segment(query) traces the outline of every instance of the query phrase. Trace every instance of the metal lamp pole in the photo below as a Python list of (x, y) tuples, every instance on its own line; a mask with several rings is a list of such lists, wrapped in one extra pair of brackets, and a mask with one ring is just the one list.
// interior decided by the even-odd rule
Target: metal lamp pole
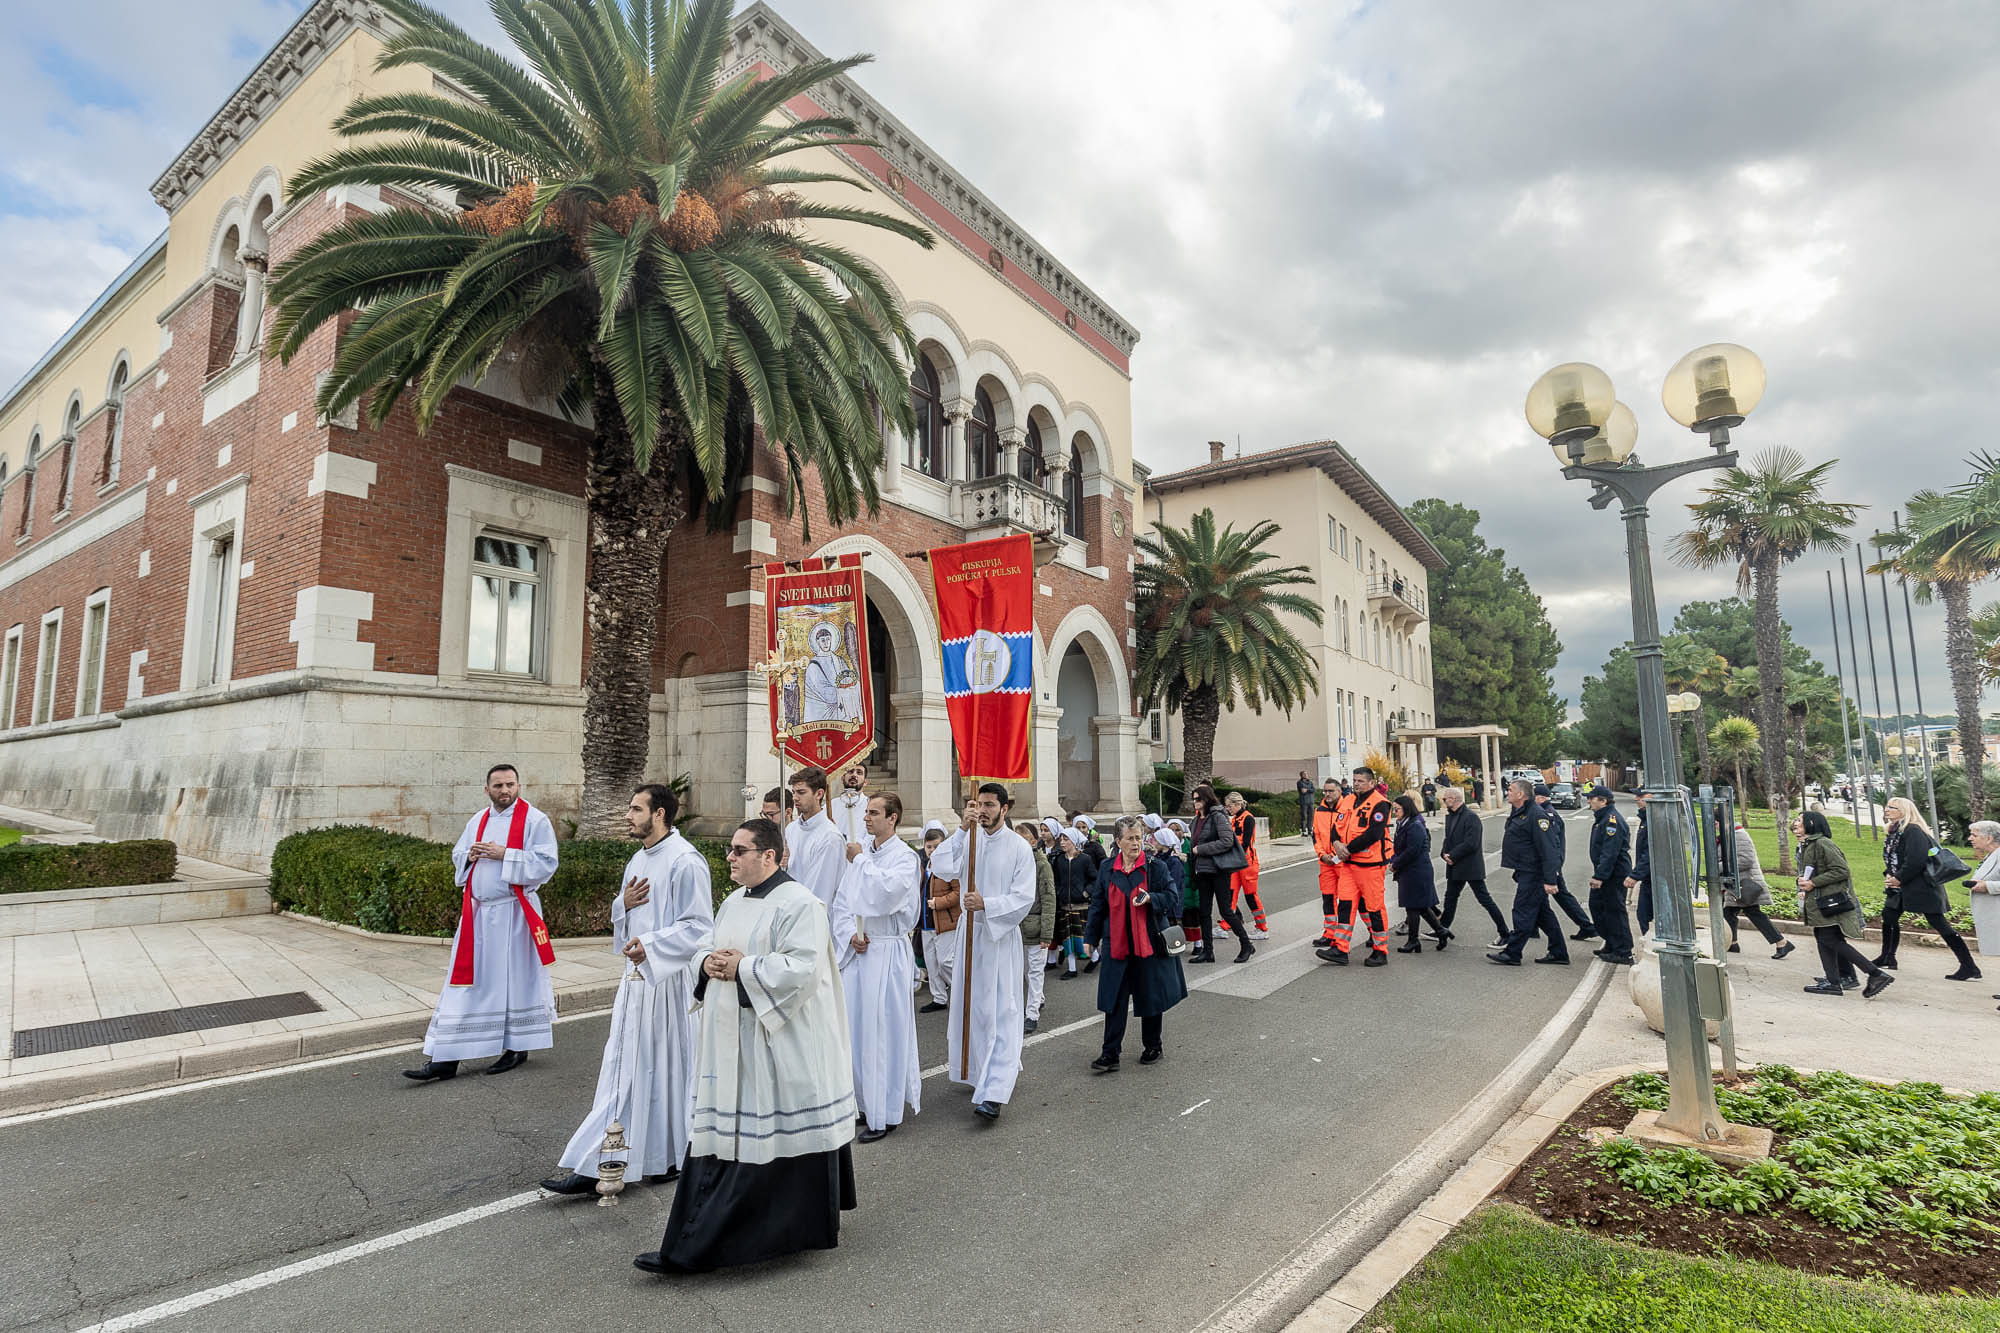
[(1643, 761), (1649, 800), (1646, 831), (1653, 870), (1656, 950), (1660, 965), (1670, 1101), (1658, 1124), (1702, 1143), (1725, 1139), (1727, 1129), (1716, 1102), (1706, 1031), (1696, 981), (1696, 930), (1689, 832), (1680, 798), (1681, 762), (1670, 732), (1667, 686), (1647, 527), (1649, 497), (1667, 482), (1701, 471), (1735, 466), (1726, 425), (1710, 431), (1713, 455), (1655, 466), (1573, 463), (1562, 471), (1565, 478), (1592, 482), (1591, 506), (1600, 510), (1617, 500), (1625, 524)]

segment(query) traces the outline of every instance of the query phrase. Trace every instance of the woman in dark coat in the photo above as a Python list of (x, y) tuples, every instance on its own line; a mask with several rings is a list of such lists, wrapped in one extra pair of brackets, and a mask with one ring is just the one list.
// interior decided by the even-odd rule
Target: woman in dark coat
[(1244, 963), (1256, 952), (1247, 935), (1238, 909), (1230, 904), (1228, 889), (1236, 865), (1225, 867), (1217, 863), (1225, 859), (1240, 861), (1242, 853), (1235, 830), (1214, 791), (1207, 783), (1195, 788), (1196, 815), (1190, 837), (1191, 851), (1192, 891), (1197, 895), (1203, 939), (1202, 956), (1193, 961), (1214, 962), (1213, 935), (1209, 932), (1212, 909), (1241, 944), (1233, 963)]
[(1406, 793), (1394, 803), (1400, 813), (1394, 835), (1394, 850), (1391, 866), (1397, 885), (1399, 904), (1406, 913), (1405, 930), (1409, 942), (1396, 951), (1402, 953), (1421, 953), (1421, 941), (1417, 924), (1419, 917), (1430, 926), (1440, 952), (1451, 935), (1443, 925), (1439, 912), (1428, 827), (1413, 797)]
[(1946, 918), (1947, 896), (1934, 867), (1937, 843), (1912, 802), (1904, 797), (1892, 798), (1885, 807), (1887, 823), (1883, 844), (1885, 897), (1881, 923), (1882, 949), (1874, 964), (1890, 970), (1896, 969), (1901, 917), (1906, 912), (1921, 915), (1951, 949), (1959, 964), (1958, 970), (1946, 976), (1948, 980), (1967, 981), (1983, 976), (1963, 939)]
[(1072, 979), (1094, 967), (1084, 936), (1092, 887), (1094, 883), (1093, 863), (1082, 850), (1081, 835), (1073, 829), (1065, 828), (1056, 838), (1058, 852), (1051, 862), (1056, 878), (1061, 949), (1060, 958), (1064, 968), (1061, 979)]
[(1160, 857), (1146, 853), (1144, 827), (1137, 818), (1124, 817), (1116, 825), (1117, 854), (1105, 862), (1092, 892), (1085, 938), (1091, 945), (1102, 945), (1098, 1008), (1106, 1015), (1101, 1055), (1090, 1065), (1099, 1074), (1118, 1069), (1129, 1009), (1141, 1018), (1142, 1065), (1161, 1060), (1163, 1013), (1188, 994), (1179, 960), (1168, 952), (1163, 932), (1178, 922), (1181, 910), (1180, 893)]
[(1849, 941), (1863, 936), (1863, 920), (1853, 889), (1850, 867), (1832, 837), (1827, 819), (1821, 811), (1805, 811), (1793, 819), (1792, 832), (1800, 840), (1797, 850), (1798, 877), (1796, 881), (1801, 919), (1813, 930), (1824, 974), (1803, 991), (1808, 994), (1843, 996), (1842, 974), (1857, 971), (1869, 974), (1862, 997), (1872, 999), (1895, 980), (1889, 973), (1868, 960)]

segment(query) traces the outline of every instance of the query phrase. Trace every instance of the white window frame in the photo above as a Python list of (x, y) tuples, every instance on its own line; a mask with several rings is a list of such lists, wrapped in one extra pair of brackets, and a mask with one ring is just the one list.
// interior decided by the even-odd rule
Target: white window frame
[[(0, 718), (0, 732), (14, 728), (21, 669), (21, 654), (23, 645), (24, 625), (16, 624), (8, 629), (0, 641), (0, 686)], [(7, 680), (7, 670), (10, 663), (12, 668), (12, 681)]]
[[(468, 567), (466, 587), (468, 610), (466, 627), (467, 675), (482, 677), (492, 676), (513, 680), (545, 682), (548, 676), (547, 627), (550, 597), (549, 575), (552, 558), (548, 543), (541, 538), (492, 525), (481, 525), (473, 534), (474, 557)], [(535, 589), (534, 607), (528, 632), (530, 669), (525, 673), (507, 669), (500, 664), (505, 661), (511, 629), (508, 619), (509, 599), (501, 595), (493, 667), (477, 668), (470, 666), (470, 615), (472, 582), (482, 578), (495, 578), (507, 583), (530, 583)], [(529, 576), (507, 567), (481, 563), (477, 558), (478, 541), (483, 538), (527, 545), (536, 552), (534, 572)]]
[[(583, 498), (457, 465), (447, 464), (448, 490), (438, 654), (439, 677), (444, 681), (491, 680), (577, 689), (582, 683), (588, 515)], [(539, 613), (545, 627), (543, 670), (538, 678), (468, 671), (471, 583), (475, 537), (487, 529), (532, 538), (541, 544), (548, 563), (542, 572), (542, 588), (549, 602)], [(907, 468), (903, 475), (906, 491), (919, 477)]]
[[(233, 674), (234, 637), (237, 626), (238, 588), (242, 575), (248, 478), (240, 474), (189, 501), (194, 512), (185, 613), (180, 684), (182, 690), (227, 684)], [(227, 551), (218, 552), (217, 545), (227, 541)]]
[[(39, 726), (53, 721), (56, 687), (60, 669), (60, 645), (63, 610), (59, 607), (44, 615), (41, 622), (33, 688), (30, 726)], [(46, 665), (46, 693), (43, 691)]]
[[(86, 600), (82, 636), (80, 642), (79, 673), (75, 717), (98, 716), (103, 710), (103, 681), (109, 649), (109, 607), (111, 591), (108, 586), (95, 592)], [(102, 611), (102, 623), (94, 681), (89, 678), (88, 665), (94, 612)], [(86, 710), (87, 699), (91, 706)]]

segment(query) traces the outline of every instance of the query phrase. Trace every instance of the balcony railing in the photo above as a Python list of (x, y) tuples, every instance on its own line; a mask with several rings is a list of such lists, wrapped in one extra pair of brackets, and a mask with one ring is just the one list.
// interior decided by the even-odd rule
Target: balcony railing
[(991, 529), (1034, 532), (1061, 532), (1065, 509), (1063, 500), (1015, 474), (1000, 473), (961, 483), (962, 525), (971, 530)]
[(1399, 622), (1416, 623), (1427, 618), (1423, 595), (1413, 581), (1390, 575), (1376, 575), (1369, 578), (1367, 591), (1371, 608)]

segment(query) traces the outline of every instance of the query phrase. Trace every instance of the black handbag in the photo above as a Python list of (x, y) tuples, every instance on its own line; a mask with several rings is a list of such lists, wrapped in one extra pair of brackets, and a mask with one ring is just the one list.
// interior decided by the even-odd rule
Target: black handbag
[[(1209, 858), (1216, 871), (1236, 872), (1248, 868), (1248, 859), (1227, 818), (1223, 815), (1222, 822), (1231, 844), (1227, 851), (1215, 854)], [(1206, 826), (1212, 831), (1220, 810), (1211, 810)], [(1209, 841), (1220, 839), (1203, 839)]]
[(1814, 902), (1817, 911), (1826, 916), (1837, 916), (1857, 909), (1858, 904), (1848, 889), (1843, 887), (1826, 891), (1816, 896)]

